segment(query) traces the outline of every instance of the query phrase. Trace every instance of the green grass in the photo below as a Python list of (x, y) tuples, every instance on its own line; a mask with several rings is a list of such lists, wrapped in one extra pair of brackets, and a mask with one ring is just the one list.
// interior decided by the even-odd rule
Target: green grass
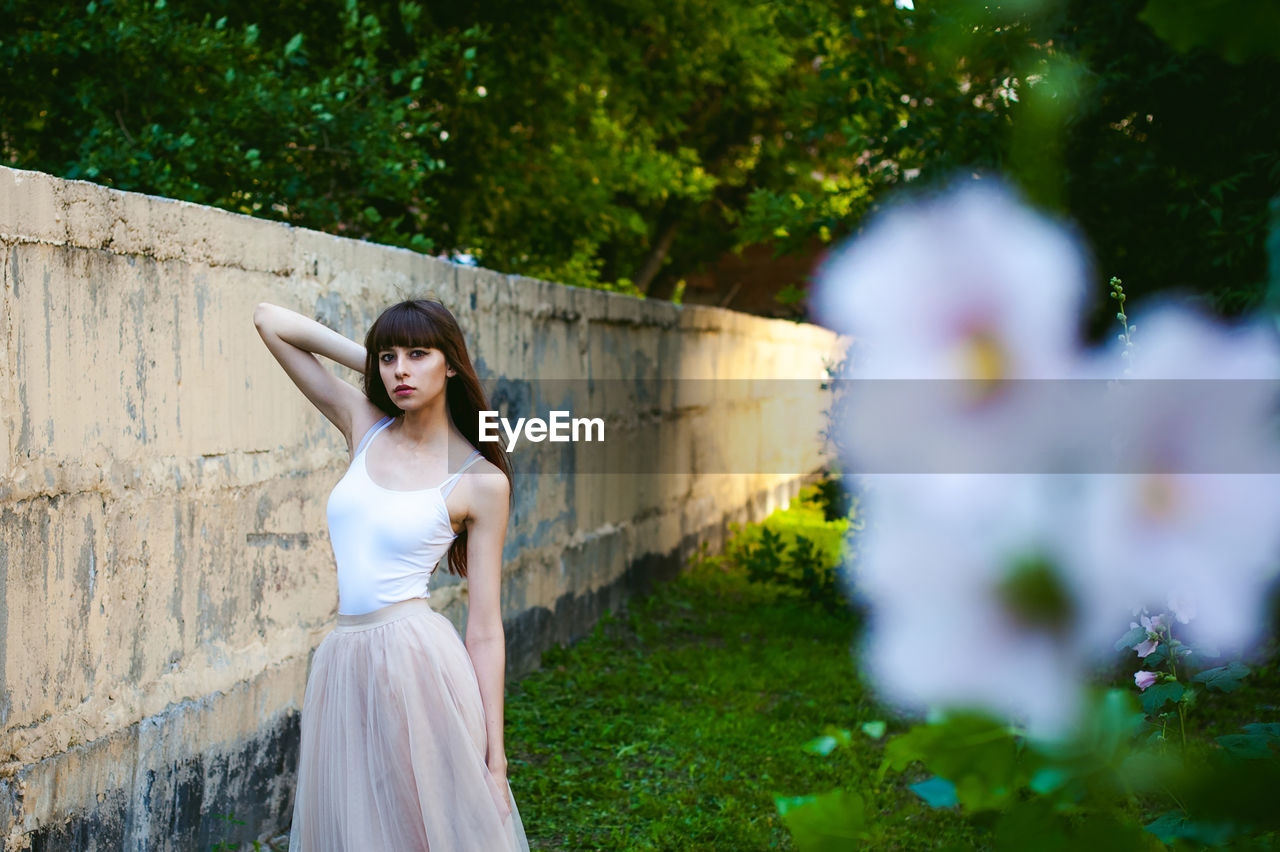
[[(891, 732), (903, 729), (876, 706), (858, 678), (850, 650), (858, 626), (851, 612), (828, 612), (786, 590), (749, 583), (741, 573), (703, 562), (617, 617), (606, 616), (589, 637), (570, 648), (546, 653), (542, 669), (512, 685), (506, 701), (506, 740), (512, 785), (533, 850), (786, 850), (795, 848), (775, 809), (773, 795), (794, 796), (841, 788), (860, 791), (885, 833), (874, 842), (877, 849), (933, 849), (955, 842), (970, 847), (971, 830), (952, 812), (928, 810), (904, 785), (920, 777), (890, 776), (882, 790), (874, 786), (882, 744), (858, 732), (863, 722), (886, 718)], [(823, 757), (802, 748), (831, 725), (855, 731), (854, 745)]]

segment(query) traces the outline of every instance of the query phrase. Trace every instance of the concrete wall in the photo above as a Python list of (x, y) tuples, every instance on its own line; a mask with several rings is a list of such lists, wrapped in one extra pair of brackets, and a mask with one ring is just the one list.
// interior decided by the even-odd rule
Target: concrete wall
[[(481, 377), (519, 389), (533, 379), (822, 378), (837, 339), (822, 329), (706, 308), (681, 308), (449, 264), (418, 254), (280, 225), (203, 207), (0, 167), (0, 731), (0, 832), (8, 849), (207, 849), (216, 841), (267, 836), (289, 824), (301, 704), (310, 654), (335, 620), (336, 586), (324, 515), (325, 499), (348, 461), (342, 437), (296, 391), (257, 338), (250, 314), (262, 300), (290, 306), (359, 339), (381, 308), (404, 297), (435, 295), (456, 311)], [(701, 541), (720, 542), (727, 522), (758, 519), (794, 495), (805, 475), (824, 467), (820, 441), (796, 415), (804, 405), (771, 392), (722, 409), (669, 401), (655, 413), (684, 476), (536, 474), (518, 479), (504, 559), (504, 606), (511, 677), (536, 666), (542, 649), (580, 636), (600, 613), (674, 571)], [(724, 443), (766, 421), (796, 425), (783, 445), (798, 461), (763, 474), (697, 475), (696, 441)], [(465, 616), (465, 583), (441, 580), (431, 598), (461, 629)], [(606, 406), (621, 417), (626, 399)], [(231, 812), (243, 826), (216, 817)]]

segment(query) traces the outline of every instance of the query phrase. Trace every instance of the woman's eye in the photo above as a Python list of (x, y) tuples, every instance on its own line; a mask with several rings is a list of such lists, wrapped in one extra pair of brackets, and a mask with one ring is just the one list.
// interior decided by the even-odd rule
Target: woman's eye
[(426, 350), (418, 349), (414, 349), (411, 354), (415, 356), (424, 356), (427, 354)]
[(379, 356), (381, 360), (385, 363), (390, 363), (393, 357), (390, 353), (384, 353)]

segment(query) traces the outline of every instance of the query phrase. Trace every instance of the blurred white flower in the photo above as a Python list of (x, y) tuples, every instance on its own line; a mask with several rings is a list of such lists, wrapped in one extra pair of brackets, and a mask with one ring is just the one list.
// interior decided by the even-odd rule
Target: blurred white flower
[[(846, 442), (846, 469), (898, 474), (868, 477), (866, 527), (860, 537), (855, 581), (871, 607), (863, 658), (870, 676), (888, 700), (914, 708), (969, 706), (1021, 718), (1036, 736), (1064, 734), (1075, 719), (1091, 665), (1113, 650), (1116, 628), (1145, 607), (1172, 612), (1174, 618), (1142, 617), (1148, 635), (1132, 646), (1145, 659), (1175, 632), (1217, 646), (1256, 639), (1280, 544), (1280, 475), (1273, 383), (1280, 375), (1280, 345), (1260, 326), (1232, 332), (1183, 312), (1163, 311), (1142, 319), (1136, 355), (1123, 383), (1056, 381), (1122, 376), (1125, 364), (1116, 352), (1090, 361), (1078, 347), (1076, 328), (1087, 276), (1084, 254), (1066, 230), (1024, 206), (999, 183), (982, 182), (884, 213), (820, 272), (813, 302), (820, 319), (855, 338), (847, 407), (833, 413)], [(1065, 458), (1073, 475), (981, 475), (982, 470), (1046, 471)], [(1155, 673), (1140, 672), (1136, 682), (1144, 689), (1157, 681)]]
[[(1275, 518), (1280, 502), (1280, 450), (1275, 429), (1276, 379), (1280, 377), (1280, 348), (1272, 332), (1258, 325), (1231, 330), (1186, 312), (1166, 309), (1143, 321), (1139, 352), (1130, 367), (1129, 379), (1115, 390), (1124, 398), (1113, 409), (1124, 455), (1120, 468), (1131, 472), (1083, 477), (1077, 537), (1071, 538), (1073, 571), (1111, 579), (1110, 601), (1097, 601), (1115, 614), (1115, 624), (1123, 624), (1123, 611), (1138, 606), (1170, 611), (1182, 625), (1184, 637), (1217, 645), (1240, 646), (1257, 639), (1265, 623), (1266, 591), (1275, 579), (1280, 546), (1280, 525)], [(1092, 639), (1105, 643), (1105, 630)]]
[(1134, 673), (1134, 677), (1135, 683), (1142, 692), (1156, 683), (1159, 675), (1155, 672), (1141, 670)]
[(1033, 379), (1066, 379), (1072, 375), (1078, 347), (1076, 327), (1086, 286), (1085, 254), (1066, 230), (1028, 207), (1000, 182), (986, 180), (967, 184), (940, 196), (891, 208), (874, 220), (864, 234), (826, 262), (819, 274), (812, 305), (819, 320), (853, 337), (846, 408), (841, 413), (850, 451), (847, 468), (868, 472), (928, 472), (1029, 471), (1042, 469), (1046, 455), (1059, 453), (1051, 434), (1066, 440), (1080, 432), (1069, 424), (1069, 413), (1046, 404)]
[(876, 218), (861, 236), (831, 258), (821, 269), (813, 306), (818, 317), (833, 328), (851, 334), (860, 345), (857, 375), (875, 379), (977, 380), (1068, 377), (1077, 346), (1075, 322), (1080, 313), (1086, 285), (1084, 256), (1077, 242), (1063, 228), (1020, 202), (1008, 187), (993, 180), (968, 183), (942, 196), (892, 207)]
[(1061, 544), (1053, 539), (1055, 498), (1050, 477), (934, 475), (871, 477), (867, 495), (870, 512), (858, 554), (857, 584), (872, 609), (864, 653), (865, 666), (887, 700), (918, 709), (939, 705), (980, 708), (1022, 719), (1033, 734), (1051, 736), (1062, 733), (1077, 714), (1088, 659), (1076, 640), (1078, 620), (1089, 616), (1080, 603), (1091, 596), (1058, 567)]
[(1273, 329), (1259, 322), (1232, 328), (1184, 310), (1166, 306), (1154, 310), (1142, 322), (1142, 332), (1131, 359), (1125, 361), (1123, 345), (1115, 345), (1083, 361), (1077, 373), (1084, 378), (1124, 380), (1110, 382), (1108, 398), (1089, 426), (1097, 434), (1112, 437), (1117, 453), (1106, 469), (1122, 472), (1153, 473), (1255, 473), (1280, 471), (1280, 434), (1275, 431), (1280, 374), (1280, 344)]

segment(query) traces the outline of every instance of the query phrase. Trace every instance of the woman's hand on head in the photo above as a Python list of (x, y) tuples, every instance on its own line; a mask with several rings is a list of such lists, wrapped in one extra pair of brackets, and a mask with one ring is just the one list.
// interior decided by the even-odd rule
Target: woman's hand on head
[(366, 367), (366, 352), (363, 345), (316, 321), (286, 308), (264, 302), (258, 304), (254, 313), (254, 322), (261, 336), (266, 340), (268, 335), (273, 335), (301, 350), (328, 358), (362, 374)]
[(357, 429), (361, 434), (382, 415), (368, 400), (360, 389), (330, 373), (315, 355), (321, 355), (363, 372), (365, 361), (365, 350), (362, 345), (315, 321), (285, 308), (261, 302), (254, 311), (254, 324), (268, 349), (306, 398), (347, 436), (348, 444), (353, 446)]

